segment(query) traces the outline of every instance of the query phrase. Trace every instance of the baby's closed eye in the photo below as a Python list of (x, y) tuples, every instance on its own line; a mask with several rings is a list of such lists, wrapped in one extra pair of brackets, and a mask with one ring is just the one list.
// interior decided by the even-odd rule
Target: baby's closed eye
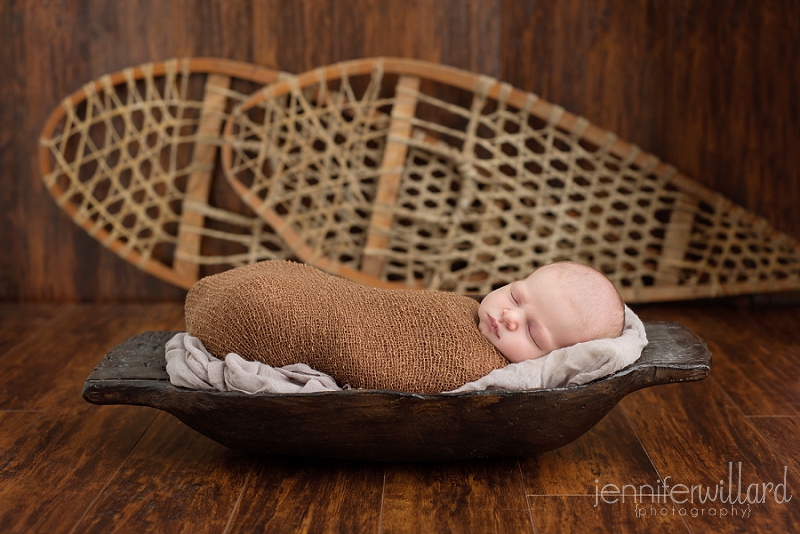
[(534, 329), (533, 325), (528, 324), (528, 332), (531, 339), (536, 346), (539, 347), (539, 345), (536, 340), (535, 334), (534, 333)]

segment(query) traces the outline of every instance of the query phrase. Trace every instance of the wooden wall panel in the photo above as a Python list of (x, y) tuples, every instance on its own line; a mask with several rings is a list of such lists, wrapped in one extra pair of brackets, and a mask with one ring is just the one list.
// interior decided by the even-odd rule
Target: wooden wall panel
[(20, 119), (21, 107), (6, 104), (14, 101), (19, 93), (20, 78), (24, 72), (20, 65), (20, 33), (12, 31), (17, 18), (9, 3), (4, 2), (0, 4), (0, 33), (2, 45), (0, 49), (0, 103), (0, 142), (0, 298), (8, 298), (14, 294), (17, 277), (17, 269), (14, 262), (22, 257), (21, 238), (14, 211), (20, 200), (22, 194), (20, 181), (11, 177), (20, 176), (20, 160), (16, 157), (14, 148), (15, 134), (11, 126), (22, 122)]
[(254, 62), (296, 73), (334, 62), (373, 56), (401, 56), (439, 62), (491, 75), (498, 76), (499, 5), (496, 0), (416, 0), (355, 0), (348, 2), (337, 2), (268, 0), (264, 2), (255, 2), (253, 7), (254, 19), (265, 23), (253, 33)]
[(669, 85), (665, 107), (667, 138), (662, 157), (713, 189), (719, 190), (736, 202), (764, 216), (780, 229), (800, 237), (800, 105), (800, 3), (789, 0), (752, 1), (724, 0), (709, 2), (683, 0), (672, 3)]
[(496, 77), (536, 93), (652, 152), (800, 238), (800, 156), (794, 152), (800, 141), (800, 4), (786, 0), (725, 0), (711, 3), (700, 0), (563, 0), (540, 2), (533, 0), (354, 0), (348, 3), (319, 0), (187, 0), (116, 2), (109, 0), (51, 0), (47, 2), (0, 2), (0, 223), (0, 300), (62, 301), (182, 299), (184, 292), (145, 274), (116, 257), (80, 230), (58, 209), (42, 185), (36, 158), (39, 132), (47, 115), (64, 96), (100, 75), (145, 62), (185, 56), (220, 56), (294, 72), (342, 60), (379, 55), (411, 57), (436, 61)]
[(533, 92), (543, 98), (587, 119), (648, 151), (658, 151), (662, 143), (667, 33), (667, 3), (655, 0), (630, 0), (623, 2), (611, 0), (576, 0), (564, 2), (540, 2), (533, 0), (505, 0), (502, 9), (503, 25), (501, 48), (502, 66), (500, 78), (519, 88)]

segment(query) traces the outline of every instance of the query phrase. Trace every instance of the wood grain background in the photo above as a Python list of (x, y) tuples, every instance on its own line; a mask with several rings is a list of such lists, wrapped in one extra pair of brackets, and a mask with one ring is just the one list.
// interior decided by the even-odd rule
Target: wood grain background
[(0, 2), (0, 301), (180, 300), (185, 292), (138, 271), (92, 240), (60, 211), (42, 186), (36, 157), (39, 133), (47, 115), (66, 95), (98, 76), (141, 63), (185, 56), (221, 56), (297, 73), (337, 61), (377, 55), (410, 57), (435, 61), (503, 79), (576, 113), (653, 153), (768, 220), (778, 228), (800, 238), (800, 18), (800, 3), (790, 0), (640, 0), (353, 0), (346, 2), (315, 0), (178, 0), (123, 2), (108, 0), (33, 0)]

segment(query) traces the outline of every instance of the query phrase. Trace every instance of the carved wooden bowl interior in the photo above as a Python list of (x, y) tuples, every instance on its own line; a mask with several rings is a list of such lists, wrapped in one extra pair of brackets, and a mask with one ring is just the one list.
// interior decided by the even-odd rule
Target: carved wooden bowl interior
[(169, 412), (195, 430), (232, 449), (262, 453), (375, 460), (447, 460), (514, 455), (530, 455), (558, 448), (578, 438), (604, 417), (624, 396), (644, 387), (703, 379), (710, 371), (711, 356), (703, 340), (678, 323), (645, 323), (649, 343), (635, 363), (605, 378), (578, 387), (521, 391), (489, 391), (424, 395), (392, 391), (360, 390), (306, 394), (249, 394), (192, 390), (171, 385), (165, 368), (164, 345), (176, 332), (145, 332), (110, 350), (86, 381), (82, 396), (94, 404), (131, 404), (148, 406)]

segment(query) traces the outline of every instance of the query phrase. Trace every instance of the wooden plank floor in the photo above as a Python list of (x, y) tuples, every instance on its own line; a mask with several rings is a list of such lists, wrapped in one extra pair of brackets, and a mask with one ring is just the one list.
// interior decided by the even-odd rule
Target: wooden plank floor
[[(90, 405), (80, 398), (83, 381), (110, 347), (144, 330), (174, 330), (184, 328), (181, 303), (34, 305), (0, 304), (0, 502), (0, 532), (425, 532), (564, 532), (568, 531), (669, 532), (798, 532), (800, 524), (800, 307), (768, 307), (750, 310), (725, 303), (636, 307), (643, 320), (676, 320), (705, 338), (713, 352), (712, 377), (700, 382), (650, 388), (627, 396), (607, 417), (577, 441), (561, 449), (534, 457), (446, 463), (378, 463), (280, 457), (255, 457), (234, 452), (192, 431), (168, 414), (144, 407)], [(673, 489), (672, 501), (650, 496), (663, 482)], [(735, 501), (741, 479), (743, 503), (729, 501), (728, 488), (731, 475)], [(612, 485), (625, 490), (625, 497), (611, 495)], [(680, 493), (691, 486), (704, 488), (700, 493)]]

